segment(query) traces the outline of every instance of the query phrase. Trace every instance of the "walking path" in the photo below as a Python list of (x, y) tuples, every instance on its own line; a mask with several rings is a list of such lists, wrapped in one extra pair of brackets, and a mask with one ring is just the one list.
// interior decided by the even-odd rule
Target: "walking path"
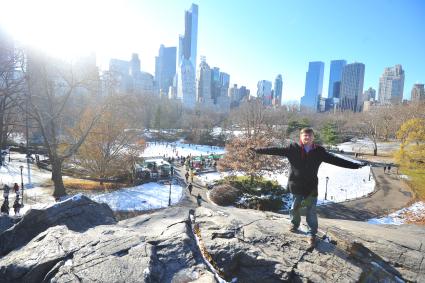
[[(206, 202), (210, 202), (207, 196), (207, 193), (208, 189), (197, 181), (197, 177), (195, 175), (194, 178), (194, 182), (192, 183), (193, 187), (191, 195), (186, 187), (183, 190), (183, 196), (181, 200), (177, 205), (187, 207), (194, 208), (198, 206), (197, 201), (197, 195), (200, 194), (202, 198), (202, 200), (201, 205)], [(182, 182), (186, 184), (186, 186), (191, 182), (190, 177), (189, 178), (188, 182), (185, 182), (185, 178), (184, 176), (186, 172), (186, 171), (184, 166), (177, 166), (175, 172), (178, 174), (174, 177), (181, 178)]]
[(317, 208), (318, 215), (324, 218), (339, 219), (364, 221), (368, 219), (386, 215), (409, 205), (412, 201), (414, 197), (414, 194), (407, 184), (399, 178), (399, 175), (395, 174), (395, 168), (392, 169), (393, 171), (389, 173), (384, 173), (383, 166), (372, 167), (372, 171), (375, 178), (376, 187), (371, 196), (360, 199), (339, 203), (332, 203), (318, 207)]

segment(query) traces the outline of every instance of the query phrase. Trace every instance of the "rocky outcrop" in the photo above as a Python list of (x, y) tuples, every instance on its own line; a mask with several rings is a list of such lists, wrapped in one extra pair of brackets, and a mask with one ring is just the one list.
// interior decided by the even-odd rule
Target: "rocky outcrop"
[(365, 222), (339, 221), (324, 219), (321, 220), (322, 230), (334, 241), (338, 243), (337, 246), (349, 252), (354, 259), (360, 262), (366, 263), (374, 266), (378, 265), (382, 268), (382, 272), (393, 274), (400, 278), (414, 282), (425, 282), (425, 230), (424, 226), (408, 225), (395, 226), (391, 225), (371, 225)]
[(82, 195), (78, 195), (61, 202), (50, 206), (44, 209), (31, 209), (25, 215), (12, 229), (9, 229), (0, 234), (0, 257), (15, 249), (23, 246), (40, 233), (51, 227), (59, 225), (64, 225), (71, 230), (81, 232), (98, 225), (109, 224), (116, 224), (112, 210), (105, 204), (99, 204)]
[[(289, 220), (287, 216), (269, 212), (212, 206), (205, 204), (193, 211), (185, 207), (174, 207), (111, 224), (80, 229), (62, 224), (51, 227), (35, 236), (21, 248), (9, 252), (0, 259), (0, 282), (208, 282), (217, 282), (218, 274), (228, 281), (237, 278), (237, 282), (399, 282), (405, 280), (424, 283), (424, 250), (425, 229), (413, 226), (397, 227), (385, 227), (370, 225), (366, 223), (335, 220), (319, 220), (323, 238), (318, 243), (316, 249), (310, 251), (305, 232), (293, 233), (288, 232)], [(75, 221), (85, 221), (86, 214), (73, 214)], [(19, 223), (3, 233), (16, 229)], [(86, 206), (94, 205), (86, 201)], [(59, 208), (67, 204), (59, 203)]]
[[(289, 220), (287, 216), (272, 213), (221, 207), (217, 209), (203, 207), (196, 210), (195, 219), (198, 224), (203, 244), (215, 265), (227, 280), (236, 277), (242, 282), (401, 282), (405, 280), (416, 282), (424, 282), (425, 268), (424, 258), (425, 236), (425, 229), (420, 227), (413, 228), (409, 226), (410, 231), (397, 227), (387, 228), (362, 222), (358, 222), (334, 220), (325, 220), (323, 226), (325, 233), (321, 233), (321, 239), (314, 250), (310, 251), (307, 242), (308, 237), (305, 232), (293, 233), (287, 232), (289, 227)], [(410, 239), (406, 240), (407, 235), (413, 235)]]
[(36, 237), (23, 248), (11, 252), (0, 260), (0, 282), (138, 282), (215, 282), (213, 274), (207, 270), (195, 241), (188, 220), (188, 210), (183, 208), (176, 208), (149, 215), (140, 216), (116, 225), (106, 225), (98, 226), (83, 232), (75, 232), (64, 226), (58, 226), (50, 228)]
[(15, 224), (20, 220), (20, 218), (8, 216), (9, 215), (0, 215), (0, 233), (1, 233), (6, 230), (13, 226)]

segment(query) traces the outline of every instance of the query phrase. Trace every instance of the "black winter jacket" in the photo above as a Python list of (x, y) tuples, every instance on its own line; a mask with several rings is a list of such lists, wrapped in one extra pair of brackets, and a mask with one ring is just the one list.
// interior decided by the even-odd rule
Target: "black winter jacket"
[(290, 172), (288, 182), (288, 188), (291, 193), (307, 196), (313, 192), (313, 196), (318, 196), (318, 180), (317, 175), (320, 164), (323, 162), (329, 163), (341, 167), (355, 169), (362, 167), (362, 164), (355, 163), (341, 158), (329, 153), (322, 146), (317, 146), (306, 153), (302, 154), (303, 149), (298, 143), (293, 143), (286, 147), (276, 147), (258, 148), (254, 149), (255, 153), (283, 156), (288, 158), (290, 165)]

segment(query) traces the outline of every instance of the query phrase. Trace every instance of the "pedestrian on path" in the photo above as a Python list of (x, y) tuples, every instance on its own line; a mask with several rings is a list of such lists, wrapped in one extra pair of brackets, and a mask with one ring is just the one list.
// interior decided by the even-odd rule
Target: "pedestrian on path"
[(192, 183), (193, 183), (194, 175), (194, 174), (193, 170), (190, 170), (190, 178)]
[(387, 168), (388, 173), (390, 174), (391, 172), (391, 166), (390, 164)]
[(5, 213), (5, 214), (9, 215), (9, 200), (7, 199), (5, 199), (1, 207), (1, 213)]
[(5, 200), (8, 200), (10, 189), (10, 188), (6, 183), (3, 188), (3, 196)]
[(201, 193), (198, 193), (197, 198), (197, 202), (198, 206), (201, 206), (202, 198), (200, 194)]
[(13, 206), (15, 215), (19, 215), (20, 213), (21, 204), (19, 202), (19, 197), (17, 197), (14, 202)]
[(19, 196), (19, 185), (16, 183), (14, 183), (14, 187), (13, 188), (17, 196), (18, 194)]
[(192, 183), (188, 183), (190, 184), (187, 186), (187, 188), (191, 196), (193, 187)]
[(324, 147), (314, 144), (314, 132), (312, 128), (303, 128), (300, 132), (300, 138), (299, 143), (292, 143), (286, 147), (251, 148), (257, 153), (282, 156), (287, 157), (290, 164), (290, 173), (288, 181), (288, 187), (293, 197), (290, 213), (290, 217), (292, 225), (290, 229), (291, 232), (297, 232), (301, 219), (300, 211), (303, 204), (307, 210), (306, 219), (308, 226), (309, 243), (311, 248), (314, 248), (316, 241), (316, 236), (318, 228), (318, 220), (316, 210), (318, 191), (318, 179), (317, 175), (320, 164), (323, 162), (346, 168), (357, 169), (366, 165), (366, 163), (355, 162), (344, 159), (327, 152)]
[(188, 182), (189, 174), (187, 171), (185, 174), (186, 184)]
[(384, 167), (384, 175), (386, 172), (387, 167), (385, 165)]

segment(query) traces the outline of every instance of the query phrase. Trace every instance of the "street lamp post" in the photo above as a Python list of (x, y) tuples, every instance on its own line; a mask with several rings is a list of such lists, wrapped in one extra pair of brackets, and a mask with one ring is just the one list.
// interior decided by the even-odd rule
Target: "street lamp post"
[(24, 166), (21, 165), (20, 167), (21, 177), (21, 188), (22, 192), (21, 190), (22, 194), (22, 205), (23, 203), (24, 190), (23, 175), (23, 170)]
[(369, 175), (369, 180), (370, 182), (372, 172), (371, 169), (372, 171), (372, 166), (370, 163), (369, 168), (370, 168)]
[(169, 199), (168, 206), (171, 206), (171, 192), (172, 180), (171, 178), (169, 185), (170, 183), (169, 190)]
[(327, 175), (326, 180), (326, 185), (325, 196), (325, 200), (327, 200), (327, 190), (329, 178)]

